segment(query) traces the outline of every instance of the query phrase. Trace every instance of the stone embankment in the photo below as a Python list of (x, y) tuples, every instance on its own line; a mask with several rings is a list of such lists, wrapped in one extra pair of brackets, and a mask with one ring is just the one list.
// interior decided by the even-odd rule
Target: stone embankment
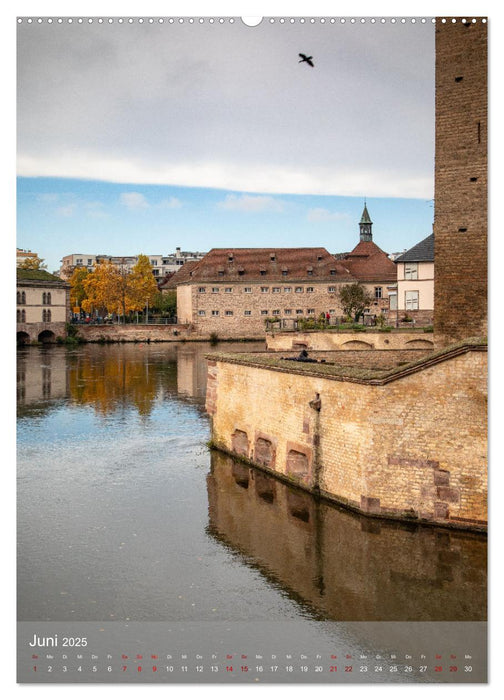
[(309, 353), (310, 358), (321, 360), (314, 363), (297, 362), (275, 353), (212, 354), (208, 356), (207, 409), (212, 418), (212, 441), (214, 446), (300, 487), (369, 515), (485, 531), (487, 523), (487, 345), (483, 339), (470, 339), (436, 352), (404, 355), (404, 351), (339, 352)]
[(276, 332), (268, 333), (266, 339), (268, 351), (285, 351), (305, 348), (309, 350), (327, 350), (331, 351), (340, 350), (402, 350), (415, 349), (434, 350), (434, 334), (422, 331), (406, 330), (386, 332), (382, 332), (375, 330), (368, 330), (359, 332), (345, 331), (330, 331), (317, 330), (313, 331)]

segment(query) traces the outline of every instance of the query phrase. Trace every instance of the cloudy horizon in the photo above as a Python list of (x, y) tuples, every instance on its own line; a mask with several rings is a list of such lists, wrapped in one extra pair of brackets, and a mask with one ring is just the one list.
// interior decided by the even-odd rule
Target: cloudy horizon
[[(195, 243), (206, 221), (227, 240), (231, 216), (255, 217), (257, 232), (265, 230), (270, 240), (276, 229), (271, 217), (293, 215), (292, 202), (286, 207), (285, 196), (306, 198), (302, 220), (313, 226), (342, 226), (356, 214), (343, 203), (349, 199), (395, 201), (403, 217), (408, 201), (422, 216), (398, 244), (399, 249), (418, 243), (419, 229), (429, 235), (434, 168), (434, 28), (431, 23), (355, 23), (325, 20), (285, 23), (264, 19), (258, 27), (247, 27), (241, 20), (164, 22), (97, 22), (20, 22), (18, 29), (18, 243), (21, 247), (49, 244), (40, 231), (52, 229), (67, 255), (70, 233), (55, 224), (63, 219), (84, 236), (84, 221), (76, 215), (103, 222), (98, 235), (108, 235), (103, 223), (111, 220), (111, 205), (95, 183), (124, 185), (113, 210), (137, 214), (155, 211), (192, 238), (182, 215), (199, 206), (197, 199), (206, 190), (213, 210), (192, 221)], [(85, 206), (76, 192), (65, 192), (77, 182), (79, 191), (89, 188)], [(313, 56), (314, 67), (299, 62), (300, 51)], [(148, 201), (156, 187), (164, 187), (153, 208)], [(59, 200), (57, 207), (49, 208), (50, 195)], [(293, 238), (303, 233), (291, 224)], [(95, 245), (92, 235), (81, 248)], [(259, 215), (271, 218), (266, 228)]]

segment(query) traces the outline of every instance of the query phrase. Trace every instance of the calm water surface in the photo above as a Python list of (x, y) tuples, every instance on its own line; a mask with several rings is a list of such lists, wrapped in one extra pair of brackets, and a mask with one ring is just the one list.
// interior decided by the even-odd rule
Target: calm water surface
[[(116, 620), (148, 621), (403, 620), (486, 620), (486, 537), (433, 528), (406, 526), (361, 517), (318, 501), (228, 457), (208, 450), (209, 420), (204, 410), (207, 344), (88, 345), (72, 350), (60, 347), (19, 349), (18, 363), (18, 619), (27, 621)], [(221, 344), (218, 349), (265, 349), (262, 344)]]

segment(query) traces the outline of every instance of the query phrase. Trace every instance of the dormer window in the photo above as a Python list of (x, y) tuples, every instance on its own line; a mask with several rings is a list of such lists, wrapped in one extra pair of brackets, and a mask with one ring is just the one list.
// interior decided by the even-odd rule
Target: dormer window
[(228, 256), (228, 262), (231, 263), (234, 261), (234, 255), (231, 253), (229, 253)]
[(276, 257), (275, 253), (271, 253), (270, 256), (270, 261), (272, 261), (272, 262), (276, 261)]
[(288, 272), (288, 268), (284, 267), (283, 269), (282, 267), (282, 274), (283, 276), (287, 276)]

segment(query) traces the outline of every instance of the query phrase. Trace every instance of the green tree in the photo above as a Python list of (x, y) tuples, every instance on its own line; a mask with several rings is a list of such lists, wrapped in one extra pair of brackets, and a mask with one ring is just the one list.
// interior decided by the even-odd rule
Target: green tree
[(348, 285), (344, 285), (339, 289), (338, 294), (339, 301), (345, 315), (350, 317), (357, 321), (359, 317), (367, 307), (371, 304), (373, 299), (371, 295), (360, 283), (356, 282)]
[(159, 313), (165, 316), (174, 317), (177, 315), (177, 297), (176, 290), (169, 290), (164, 292), (158, 292), (155, 297), (152, 304), (152, 308)]

